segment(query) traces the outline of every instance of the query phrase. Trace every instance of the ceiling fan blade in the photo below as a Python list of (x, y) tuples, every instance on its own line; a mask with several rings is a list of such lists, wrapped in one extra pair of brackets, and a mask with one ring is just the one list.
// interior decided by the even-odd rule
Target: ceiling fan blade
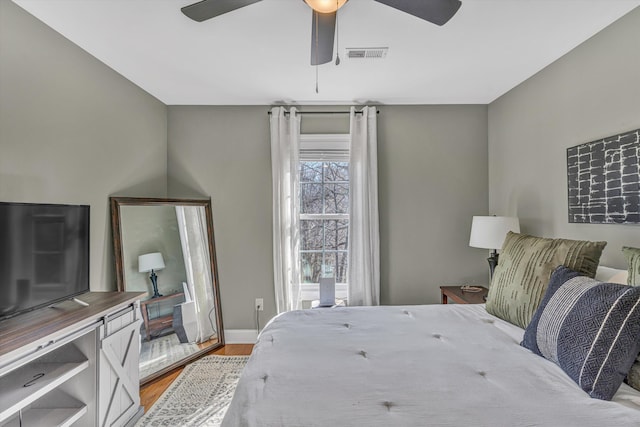
[(336, 18), (336, 12), (330, 13), (320, 13), (313, 10), (312, 21), (311, 54), (311, 65), (320, 65), (331, 61), (333, 57), (333, 51), (335, 30)]
[(457, 0), (374, 0), (412, 15), (440, 26), (449, 21), (457, 12), (461, 5), (461, 1)]
[(188, 17), (196, 21), (201, 22), (237, 9), (259, 2), (260, 0), (204, 0), (181, 8), (181, 11)]

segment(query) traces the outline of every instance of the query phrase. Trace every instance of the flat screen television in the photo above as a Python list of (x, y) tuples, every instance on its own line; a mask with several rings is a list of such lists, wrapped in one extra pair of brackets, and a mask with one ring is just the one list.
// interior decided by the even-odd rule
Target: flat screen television
[(89, 206), (74, 205), (20, 203), (0, 202), (0, 320), (31, 310), (53, 304), (89, 291)]

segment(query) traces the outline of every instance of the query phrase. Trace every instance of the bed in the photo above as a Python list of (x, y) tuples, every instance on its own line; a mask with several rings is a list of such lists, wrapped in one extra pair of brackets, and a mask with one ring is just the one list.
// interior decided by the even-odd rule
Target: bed
[(277, 316), (262, 332), (239, 384), (222, 426), (405, 426), (416, 425), (455, 426), (467, 425), (484, 426), (640, 426), (640, 393), (624, 384), (611, 402), (590, 398), (556, 365), (519, 346), (524, 330), (488, 314), (482, 305), (427, 305), (415, 306), (360, 307), (294, 311)]
[(263, 329), (239, 383), (222, 426), (543, 426), (620, 427), (640, 425), (640, 392), (623, 383), (611, 401), (592, 399), (557, 365), (520, 346), (525, 330), (488, 313), (483, 305), (423, 305), (417, 306), (344, 307), (296, 311), (280, 314)]

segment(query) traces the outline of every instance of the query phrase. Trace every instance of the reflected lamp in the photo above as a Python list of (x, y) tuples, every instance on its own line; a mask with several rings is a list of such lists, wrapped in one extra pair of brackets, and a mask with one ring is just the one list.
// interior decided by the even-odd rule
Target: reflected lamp
[(165, 268), (165, 265), (162, 254), (158, 252), (140, 255), (138, 258), (138, 262), (139, 272), (142, 273), (151, 272), (149, 277), (151, 281), (153, 288), (154, 293), (152, 297), (153, 298), (161, 297), (163, 295), (158, 292), (157, 277), (155, 271), (160, 270)]

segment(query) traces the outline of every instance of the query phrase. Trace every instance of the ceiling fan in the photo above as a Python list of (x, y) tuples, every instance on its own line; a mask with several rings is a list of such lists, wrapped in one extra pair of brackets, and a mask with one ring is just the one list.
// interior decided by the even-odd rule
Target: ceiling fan
[[(337, 10), (349, 0), (302, 0), (312, 8), (312, 32), (311, 55), (311, 65), (318, 65), (332, 61)], [(455, 14), (461, 6), (461, 0), (373, 0), (440, 26), (449, 21)], [(196, 21), (201, 22), (240, 8), (256, 3), (263, 0), (204, 0), (181, 8), (182, 12), (188, 17)]]

